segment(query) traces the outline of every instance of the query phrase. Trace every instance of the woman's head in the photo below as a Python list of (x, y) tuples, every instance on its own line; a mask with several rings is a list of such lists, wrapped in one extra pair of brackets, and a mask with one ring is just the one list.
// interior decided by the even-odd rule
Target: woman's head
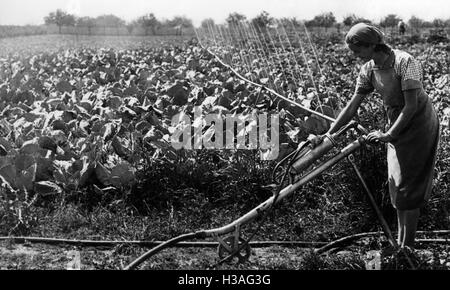
[(346, 36), (345, 40), (347, 44), (352, 44), (358, 46), (364, 46), (384, 44), (384, 35), (382, 31), (376, 27), (365, 23), (359, 23), (350, 28)]
[(345, 40), (350, 50), (351, 50), (358, 56), (366, 60), (372, 52), (380, 52), (389, 53), (391, 49), (384, 42), (384, 35), (382, 31), (376, 27), (365, 23), (358, 23), (351, 28), (346, 35)]

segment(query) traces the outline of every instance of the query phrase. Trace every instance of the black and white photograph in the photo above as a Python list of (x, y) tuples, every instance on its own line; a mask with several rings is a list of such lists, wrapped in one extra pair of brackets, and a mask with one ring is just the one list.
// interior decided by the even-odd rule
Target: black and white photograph
[(113, 270), (155, 273), (170, 272), (169, 285), (203, 288), (238, 286), (266, 287), (278, 283), (276, 273), (324, 272), (450, 270), (450, 0), (111, 0), (0, 0), (0, 270), (93, 271)]

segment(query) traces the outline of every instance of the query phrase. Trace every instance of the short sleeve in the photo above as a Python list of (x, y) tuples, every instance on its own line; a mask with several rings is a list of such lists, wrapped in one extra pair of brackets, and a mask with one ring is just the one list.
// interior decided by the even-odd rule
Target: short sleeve
[(361, 69), (357, 78), (355, 93), (357, 94), (364, 95), (368, 94), (374, 91), (374, 88), (371, 82), (370, 71), (370, 70), (367, 65), (362, 65)]
[(408, 56), (400, 61), (400, 70), (401, 84), (402, 90), (406, 90), (417, 89), (422, 87), (422, 68), (420, 63), (411, 56)]

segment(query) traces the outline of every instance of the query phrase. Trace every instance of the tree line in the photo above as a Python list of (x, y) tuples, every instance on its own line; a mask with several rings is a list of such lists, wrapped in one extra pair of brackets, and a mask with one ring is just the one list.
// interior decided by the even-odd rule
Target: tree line
[[(48, 14), (44, 19), (46, 25), (55, 25), (58, 33), (63, 33), (63, 28), (72, 28), (71, 33), (84, 34), (136, 34), (152, 35), (163, 34), (194, 34), (194, 26), (192, 20), (184, 16), (176, 16), (171, 19), (166, 19), (160, 20), (152, 13), (148, 13), (128, 22), (112, 14), (95, 17), (78, 17), (59, 9)], [(303, 23), (307, 27), (320, 27), (326, 30), (332, 27), (344, 28), (360, 22), (371, 23), (384, 28), (395, 28), (401, 20), (409, 27), (411, 32), (418, 33), (424, 28), (450, 28), (450, 19), (441, 19), (437, 18), (430, 21), (426, 21), (416, 16), (412, 16), (406, 21), (394, 14), (389, 14), (376, 23), (368, 19), (352, 14), (345, 16), (339, 23), (332, 12), (326, 12), (318, 15), (309, 20), (304, 20), (300, 21), (293, 19), (294, 23)], [(229, 14), (225, 21), (229, 25), (235, 25), (242, 21), (250, 21), (258, 29), (266, 28), (274, 23), (276, 19), (270, 16), (268, 12), (263, 11), (255, 17), (248, 20), (244, 14), (234, 12)], [(44, 34), (45, 30), (41, 27), (0, 26), (0, 37), (5, 37), (23, 35)], [(200, 27), (205, 29), (209, 29), (217, 23), (211, 18), (207, 18), (202, 21)], [(287, 20), (292, 21), (292, 19), (280, 19), (282, 22)]]
[[(130, 34), (137, 28), (143, 29), (146, 35), (154, 35), (162, 28), (169, 28), (181, 30), (194, 28), (192, 20), (184, 16), (176, 16), (170, 20), (160, 20), (152, 13), (144, 15), (130, 22), (128, 22), (114, 15), (103, 15), (96, 17), (77, 17), (59, 9), (44, 18), (46, 24), (53, 24), (58, 26), (60, 33), (63, 26), (70, 26), (83, 27), (87, 28), (90, 35), (95, 27), (106, 28), (104, 27), (114, 28), (125, 27)], [(450, 18), (445, 20), (437, 18), (431, 21), (425, 21), (413, 15), (409, 20), (405, 21), (395, 14), (390, 14), (384, 17), (380, 22), (376, 23), (368, 19), (352, 14), (348, 15), (343, 18), (342, 22), (338, 22), (332, 11), (315, 16), (313, 19), (304, 21), (304, 24), (308, 27), (322, 27), (326, 29), (335, 26), (350, 26), (358, 22), (362, 22), (375, 24), (385, 28), (396, 27), (401, 20), (414, 29), (429, 28), (439, 28), (450, 27)], [(250, 20), (258, 27), (269, 25), (274, 21), (267, 11), (262, 11), (260, 14)], [(233, 12), (225, 19), (228, 24), (248, 20), (244, 14)], [(215, 24), (213, 19), (209, 18), (202, 21), (201, 27), (206, 28), (210, 25)]]
[[(385, 28), (389, 28), (396, 27), (401, 20), (406, 25), (418, 30), (422, 28), (450, 28), (450, 18), (445, 20), (437, 18), (431, 21), (426, 21), (415, 16), (412, 16), (409, 20), (405, 21), (395, 14), (390, 14), (386, 16), (380, 21), (377, 23), (368, 19), (352, 14), (348, 15), (343, 18), (342, 22), (338, 22), (332, 12), (328, 12), (317, 15), (313, 19), (304, 21), (302, 22), (308, 27), (322, 27), (326, 29), (331, 27), (340, 26), (346, 26), (348, 27), (361, 22), (372, 24)], [(270, 17), (269, 12), (264, 11), (250, 20), (256, 27), (265, 27), (273, 24), (274, 18)], [(226, 20), (229, 25), (240, 21), (246, 21), (247, 19), (245, 15), (236, 12), (230, 14)], [(204, 29), (215, 22), (213, 19), (204, 19), (201, 25)]]
[(127, 22), (119, 17), (111, 14), (105, 15), (101, 15), (97, 17), (90, 17), (86, 16), (82, 17), (77, 17), (60, 9), (59, 9), (44, 17), (45, 25), (56, 25), (58, 28), (58, 32), (61, 33), (63, 27), (87, 28), (88, 34), (93, 34), (94, 29), (103, 29), (105, 32), (107, 28), (112, 28), (117, 30), (125, 28), (129, 34), (132, 34), (135, 29), (142, 29), (145, 35), (154, 35), (158, 34), (158, 31), (165, 30), (165, 31), (169, 30), (173, 31), (177, 34), (182, 34), (184, 30), (193, 28), (192, 20), (184, 16), (176, 16), (168, 20), (159, 20), (152, 12), (139, 17), (137, 19)]

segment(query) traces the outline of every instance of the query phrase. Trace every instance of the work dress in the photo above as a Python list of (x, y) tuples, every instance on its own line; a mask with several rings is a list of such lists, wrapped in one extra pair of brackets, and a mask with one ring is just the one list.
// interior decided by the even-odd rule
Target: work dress
[(422, 207), (429, 198), (432, 189), (433, 177), (439, 138), (439, 121), (430, 99), (424, 90), (422, 84), (422, 71), (420, 63), (409, 54), (399, 50), (391, 50), (389, 57), (381, 67), (376, 66), (373, 60), (366, 63), (361, 67), (356, 86), (356, 93), (366, 95), (375, 90), (381, 95), (387, 115), (388, 127), (392, 126), (405, 105), (403, 91), (413, 89), (418, 89), (417, 109), (414, 115), (405, 128), (387, 144), (388, 179), (390, 196), (392, 204), (397, 210), (410, 210)]

